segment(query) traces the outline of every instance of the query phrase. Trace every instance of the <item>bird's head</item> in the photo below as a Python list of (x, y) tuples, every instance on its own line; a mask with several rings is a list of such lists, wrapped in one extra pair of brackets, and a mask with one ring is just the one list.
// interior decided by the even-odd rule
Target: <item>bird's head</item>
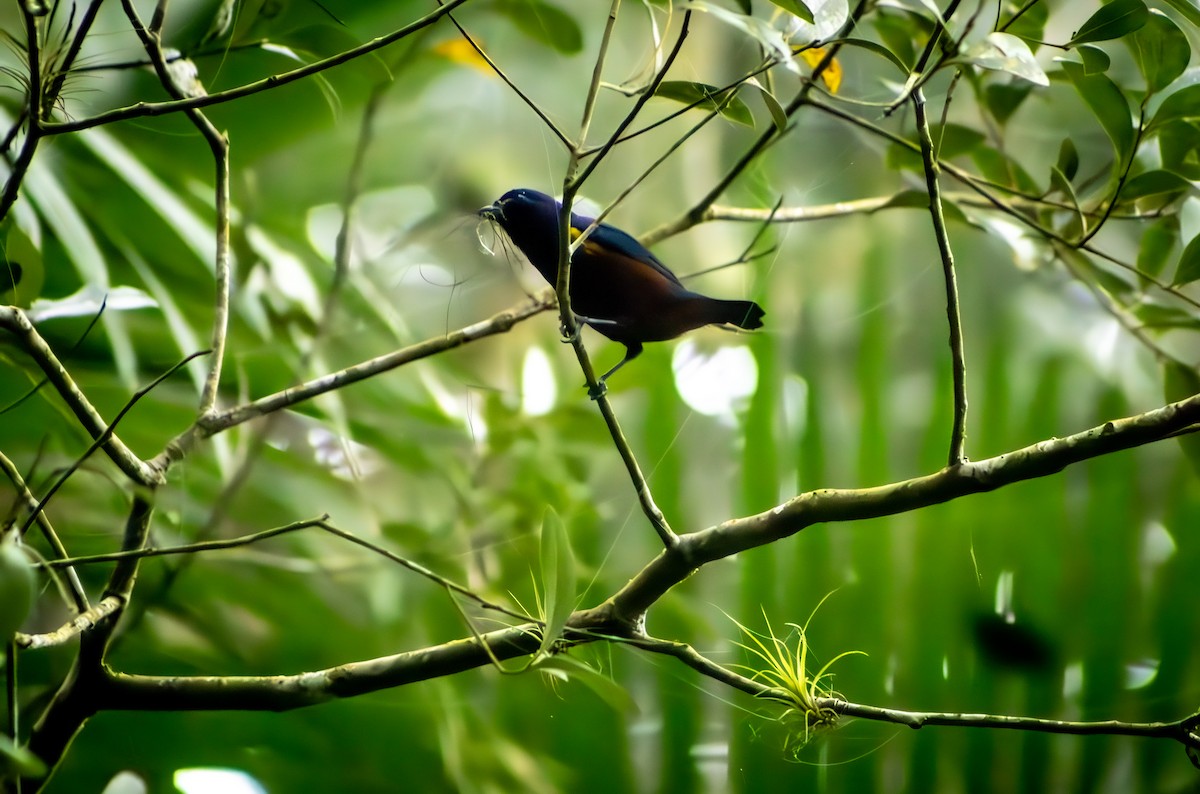
[(521, 229), (538, 230), (543, 234), (557, 227), (557, 215), (560, 205), (554, 198), (544, 193), (528, 188), (517, 188), (507, 192), (492, 204), (478, 210), (479, 217), (499, 223), (512, 236), (515, 232), (519, 234)]

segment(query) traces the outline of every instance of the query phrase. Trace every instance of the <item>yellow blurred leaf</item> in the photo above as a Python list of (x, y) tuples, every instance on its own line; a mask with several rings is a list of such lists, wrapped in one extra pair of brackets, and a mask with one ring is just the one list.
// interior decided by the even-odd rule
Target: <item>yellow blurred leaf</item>
[(473, 67), (487, 74), (492, 75), (492, 69), (475, 48), (468, 42), (462, 39), (452, 39), (440, 43), (433, 48), (434, 53), (456, 63)]
[[(839, 62), (835, 57), (821, 74), (821, 78), (826, 85), (830, 93), (835, 94), (839, 91), (843, 73)], [(816, 68), (825, 56), (825, 48), (812, 47), (801, 50), (797, 53), (811, 68)]]

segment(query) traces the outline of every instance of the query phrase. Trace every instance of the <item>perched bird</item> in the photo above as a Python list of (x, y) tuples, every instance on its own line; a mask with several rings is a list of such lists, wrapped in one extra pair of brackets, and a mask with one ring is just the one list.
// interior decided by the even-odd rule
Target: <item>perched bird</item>
[[(571, 308), (581, 322), (626, 347), (625, 357), (599, 379), (602, 390), (606, 379), (643, 351), (643, 343), (670, 339), (701, 326), (713, 324), (755, 329), (762, 327), (763, 309), (753, 301), (715, 299), (687, 290), (676, 276), (635, 238), (610, 224), (600, 223), (572, 256), (570, 274)], [(551, 286), (557, 283), (559, 202), (550, 196), (527, 187), (508, 191), (493, 204), (479, 210), (479, 216), (497, 223)], [(572, 242), (594, 223), (594, 219), (571, 213), (570, 232)]]

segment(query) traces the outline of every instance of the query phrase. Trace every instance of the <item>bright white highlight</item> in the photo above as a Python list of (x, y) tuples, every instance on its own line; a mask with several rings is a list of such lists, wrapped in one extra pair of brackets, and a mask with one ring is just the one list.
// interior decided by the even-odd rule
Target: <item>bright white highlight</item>
[(248, 774), (240, 770), (224, 768), (188, 768), (175, 771), (173, 782), (182, 794), (267, 794), (266, 789), (256, 780)]
[(530, 347), (526, 353), (523, 363), (521, 385), (522, 413), (531, 416), (541, 416), (551, 411), (556, 403), (558, 394), (557, 385), (549, 358), (540, 347)]
[(721, 417), (732, 422), (736, 412), (742, 409), (757, 387), (757, 365), (750, 351), (744, 347), (722, 347), (711, 353), (701, 352), (692, 340), (685, 340), (675, 348), (672, 361), (672, 369), (675, 375), (676, 387), (684, 402), (692, 409), (705, 415)]

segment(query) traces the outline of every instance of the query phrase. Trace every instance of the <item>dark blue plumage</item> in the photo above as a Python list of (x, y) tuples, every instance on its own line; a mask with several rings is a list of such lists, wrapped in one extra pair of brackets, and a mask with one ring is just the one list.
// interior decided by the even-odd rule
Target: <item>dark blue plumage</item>
[[(761, 328), (764, 311), (753, 301), (713, 299), (686, 289), (676, 276), (630, 234), (603, 222), (594, 229), (573, 256), (570, 277), (571, 307), (584, 323), (627, 348), (625, 358), (601, 377), (601, 383), (642, 351), (644, 342), (668, 340), (688, 331), (708, 324), (731, 325), (746, 329)], [(559, 202), (540, 191), (524, 188), (509, 191), (493, 204), (481, 209), (478, 214), (498, 223), (550, 285), (557, 282)], [(570, 225), (572, 241), (593, 224), (595, 219), (572, 213)]]

